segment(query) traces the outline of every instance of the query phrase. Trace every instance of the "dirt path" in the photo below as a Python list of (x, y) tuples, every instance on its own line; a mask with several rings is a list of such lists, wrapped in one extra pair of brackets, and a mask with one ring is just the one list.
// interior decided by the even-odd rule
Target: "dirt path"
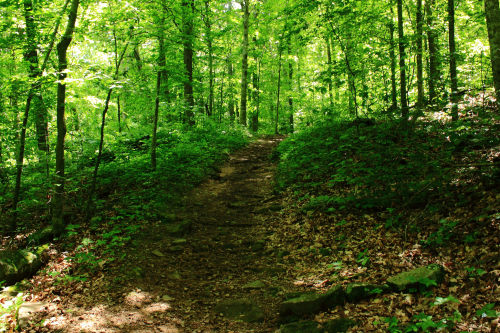
[[(272, 182), (275, 166), (268, 157), (279, 142), (279, 137), (263, 138), (236, 152), (222, 168), (220, 174), (202, 184), (186, 197), (185, 206), (173, 219), (192, 222), (191, 232), (181, 238), (167, 236), (165, 223), (158, 223), (150, 227), (151, 234), (144, 234), (131, 251), (134, 255), (125, 266), (132, 277), (136, 271), (136, 277), (114, 283), (109, 280), (109, 276), (103, 275), (103, 281), (83, 291), (85, 299), (76, 299), (65, 314), (54, 320), (53, 327), (65, 332), (273, 332), (277, 327), (278, 293), (290, 283), (283, 278), (285, 271), (273, 251), (266, 246), (266, 240), (270, 233), (271, 220), (279, 218), (280, 198), (272, 193)], [(223, 300), (245, 298), (254, 302), (263, 309), (265, 319), (261, 322), (251, 323), (229, 320), (223, 317), (214, 310), (215, 305)], [(81, 306), (90, 302), (95, 306), (85, 308)], [(252, 287), (245, 284), (260, 281)]]

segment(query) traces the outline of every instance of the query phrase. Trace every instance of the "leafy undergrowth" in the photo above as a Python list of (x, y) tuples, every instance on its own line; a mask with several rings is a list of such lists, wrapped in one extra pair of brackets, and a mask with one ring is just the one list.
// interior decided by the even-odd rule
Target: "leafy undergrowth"
[(323, 289), (332, 284), (346, 284), (354, 282), (384, 283), (387, 278), (399, 272), (431, 263), (441, 263), (447, 271), (445, 283), (412, 293), (384, 294), (358, 304), (350, 304), (319, 315), (314, 319), (321, 321), (341, 316), (352, 318), (359, 323), (351, 332), (370, 331), (408, 332), (443, 330), (457, 332), (491, 332), (498, 328), (500, 289), (500, 196), (498, 189), (500, 182), (498, 121), (492, 113), (487, 121), (474, 117), (465, 118), (455, 124), (434, 122), (419, 123), (414, 129), (403, 134), (394, 124), (378, 123), (368, 120), (355, 123), (326, 122), (286, 139), (278, 149), (280, 163), (276, 180), (279, 187), (286, 190), (283, 219), (275, 228), (273, 239), (291, 269), (290, 274), (297, 285), (307, 289)]
[[(97, 186), (96, 214), (89, 222), (86, 217), (87, 188), (93, 164), (93, 158), (70, 160), (72, 178), (68, 181), (67, 222), (66, 233), (52, 245), (46, 255), (47, 267), (27, 284), (23, 282), (24, 295), (15, 304), (0, 297), (0, 301), (6, 304), (0, 311), (0, 330), (16, 327), (17, 308), (24, 302), (35, 302), (47, 299), (48, 295), (77, 295), (84, 292), (82, 282), (91, 281), (93, 285), (98, 285), (103, 273), (113, 267), (120, 267), (126, 258), (124, 249), (131, 245), (142, 230), (163, 216), (182, 200), (182, 196), (208, 176), (218, 174), (220, 165), (229, 158), (229, 153), (247, 144), (250, 135), (242, 128), (230, 126), (222, 128), (215, 124), (208, 123), (181, 134), (180, 129), (163, 130), (159, 133), (158, 160), (157, 170), (153, 172), (150, 167), (149, 137), (127, 141), (110, 146), (104, 156)], [(26, 240), (30, 232), (43, 229), (46, 206), (34, 199), (38, 194), (24, 193), (22, 223), (20, 227), (26, 231), (15, 238), (4, 238), (2, 248), (31, 245)], [(57, 300), (50, 305), (50, 311), (62, 311)], [(131, 271), (124, 275), (122, 279), (136, 276), (140, 272)], [(41, 331), (47, 331), (42, 322), (39, 326)]]

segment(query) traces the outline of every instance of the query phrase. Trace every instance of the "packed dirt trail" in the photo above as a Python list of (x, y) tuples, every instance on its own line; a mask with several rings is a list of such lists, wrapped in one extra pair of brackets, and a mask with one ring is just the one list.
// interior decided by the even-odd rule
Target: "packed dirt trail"
[[(248, 146), (234, 153), (218, 174), (207, 180), (185, 197), (184, 207), (169, 216), (171, 220), (190, 222), (190, 230), (186, 235), (173, 237), (167, 233), (170, 224), (160, 221), (148, 228), (128, 251), (130, 255), (126, 265), (128, 273), (125, 280), (107, 275), (83, 292), (82, 299), (69, 304), (70, 310), (59, 318), (59, 329), (63, 332), (274, 332), (278, 326), (277, 319), (279, 295), (283, 289), (290, 289), (292, 283), (284, 278), (286, 270), (266, 242), (271, 233), (270, 229), (271, 219), (279, 219), (280, 197), (274, 194), (272, 185), (275, 166), (269, 157), (281, 139), (277, 137), (267, 137), (255, 141)], [(260, 320), (246, 322), (222, 316), (215, 307), (222, 302), (243, 299), (259, 307), (262, 311)]]

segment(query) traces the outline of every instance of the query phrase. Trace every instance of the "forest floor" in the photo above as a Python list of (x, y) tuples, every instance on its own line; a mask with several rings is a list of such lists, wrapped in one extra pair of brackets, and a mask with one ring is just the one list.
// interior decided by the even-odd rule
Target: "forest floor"
[[(42, 315), (46, 319), (39, 329), (36, 324), (28, 327), (26, 331), (97, 332), (273, 332), (277, 327), (277, 315), (280, 298), (275, 295), (282, 290), (291, 290), (294, 282), (285, 278), (286, 264), (277, 262), (277, 258), (266, 244), (271, 233), (272, 220), (279, 220), (281, 198), (273, 193), (273, 177), (275, 166), (269, 156), (282, 138), (278, 137), (264, 137), (233, 154), (217, 175), (206, 181), (186, 196), (182, 207), (172, 214), (169, 209), (163, 214), (165, 219), (191, 222), (190, 232), (181, 238), (171, 237), (165, 229), (169, 224), (159, 220), (143, 230), (133, 246), (126, 248), (126, 260), (119, 266), (112, 264), (87, 282), (78, 281), (56, 284), (49, 274), (35, 277), (32, 302), (47, 302), (47, 311), (31, 321), (39, 325)], [(224, 319), (214, 310), (214, 306), (224, 299), (250, 299), (264, 308), (265, 318), (263, 322), (250, 324)], [(51, 261), (51, 271), (62, 271), (68, 262), (61, 259)]]
[[(274, 189), (275, 162), (270, 156), (283, 137), (263, 137), (234, 153), (219, 172), (187, 194), (178, 208), (166, 207), (155, 221), (148, 221), (132, 242), (113, 256), (123, 258), (115, 261), (100, 260), (88, 279), (78, 277), (79, 271), (73, 271), (67, 257), (75, 257), (75, 253), (53, 249), (48, 267), (30, 281), (32, 285), (25, 302), (43, 305), (43, 310), (23, 325), (25, 332), (274, 332), (280, 327), (279, 308), (286, 294), (298, 291), (325, 292), (331, 285), (363, 282), (382, 284), (392, 275), (431, 263), (444, 265), (447, 275), (443, 284), (419, 293), (401, 293), (381, 294), (355, 304), (348, 304), (307, 317), (321, 323), (333, 318), (346, 317), (359, 323), (348, 332), (403, 332), (398, 327), (403, 324), (412, 331), (430, 331), (453, 323), (453, 332), (494, 332), (498, 328), (497, 307), (500, 271), (498, 249), (500, 239), (498, 213), (500, 197), (496, 189), (485, 190), (473, 205), (454, 210), (453, 214), (470, 220), (468, 232), (481, 235), (481, 240), (465, 245), (453, 242), (437, 249), (422, 247), (415, 236), (405, 230), (383, 228), (384, 214), (356, 210), (332, 214), (304, 210), (294, 194), (289, 191), (278, 194)], [(264, 321), (251, 323), (227, 319), (215, 307), (223, 301), (245, 299), (259, 306), (264, 312)], [(185, 234), (172, 236), (171, 224), (181, 222), (191, 230)], [(417, 221), (424, 218), (421, 211), (414, 211), (409, 218)], [(86, 253), (80, 246), (80, 256)]]

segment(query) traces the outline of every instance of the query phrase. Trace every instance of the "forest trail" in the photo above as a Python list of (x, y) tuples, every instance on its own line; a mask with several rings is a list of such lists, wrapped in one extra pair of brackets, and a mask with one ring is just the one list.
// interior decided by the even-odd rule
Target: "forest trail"
[[(291, 283), (282, 278), (286, 271), (273, 252), (266, 248), (266, 239), (270, 234), (270, 220), (279, 218), (280, 197), (273, 195), (272, 183), (275, 166), (269, 156), (282, 138), (276, 137), (263, 137), (231, 155), (230, 160), (222, 167), (219, 175), (206, 181), (186, 196), (183, 208), (173, 217), (178, 220), (191, 222), (191, 232), (179, 238), (167, 236), (168, 224), (159, 222), (143, 233), (137, 245), (128, 251), (134, 258), (126, 263), (128, 275), (136, 276), (116, 284), (110, 281), (111, 277), (103, 274), (103, 281), (95, 283), (82, 296), (87, 308), (80, 307), (76, 301), (61, 327), (63, 332), (272, 332), (278, 327), (277, 318), (279, 297), (275, 294), (283, 288), (290, 288)], [(264, 318), (261, 322), (247, 323), (224, 318), (214, 308), (219, 302), (245, 298), (263, 309)]]

